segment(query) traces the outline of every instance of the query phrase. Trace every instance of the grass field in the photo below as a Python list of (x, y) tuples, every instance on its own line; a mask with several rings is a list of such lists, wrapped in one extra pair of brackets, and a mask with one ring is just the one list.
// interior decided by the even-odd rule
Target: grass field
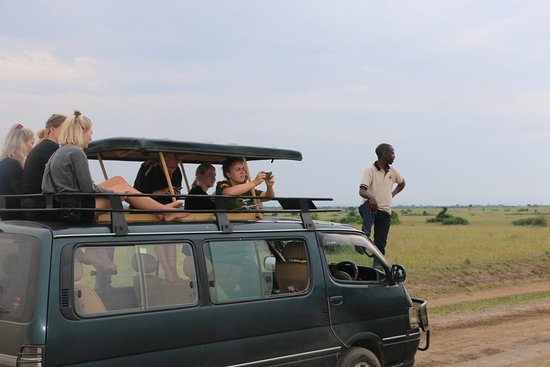
[[(497, 286), (518, 284), (543, 280), (550, 280), (550, 227), (516, 226), (511, 223), (521, 218), (550, 218), (550, 207), (544, 206), (516, 207), (497, 207), (450, 207), (447, 213), (468, 219), (469, 225), (446, 225), (426, 223), (426, 219), (433, 218), (442, 208), (396, 208), (401, 224), (393, 225), (390, 231), (386, 255), (390, 262), (402, 264), (407, 270), (408, 276), (406, 284), (413, 295), (427, 297), (464, 291), (491, 288)], [(346, 212), (336, 214), (332, 213), (319, 213), (319, 219), (334, 220), (345, 216)], [(352, 224), (358, 228), (361, 224)]]

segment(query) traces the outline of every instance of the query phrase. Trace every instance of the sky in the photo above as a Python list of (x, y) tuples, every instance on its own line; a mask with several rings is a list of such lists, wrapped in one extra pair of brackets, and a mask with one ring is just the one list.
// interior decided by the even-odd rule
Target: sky
[[(550, 204), (548, 152), (545, 146), (550, 139), (550, 21), (550, 2), (522, 0), (330, 1), (317, 0), (239, 1), (150, 1), (0, 0), (0, 142), (11, 124), (17, 122), (38, 131), (52, 113), (70, 114), (77, 107), (94, 123), (94, 139), (125, 136), (298, 149), (303, 155), (303, 162), (253, 162), (251, 170), (272, 170), (276, 176), (276, 194), (282, 196), (333, 197), (333, 205), (359, 205), (358, 189), (364, 168), (376, 159), (374, 149), (380, 143), (391, 143), (397, 152), (394, 166), (406, 179), (406, 188), (394, 199), (394, 205), (505, 205)], [(110, 175), (120, 174), (132, 183), (138, 166), (106, 164)], [(95, 181), (102, 181), (95, 161), (91, 164)], [(187, 172), (191, 179), (194, 173), (191, 165)]]

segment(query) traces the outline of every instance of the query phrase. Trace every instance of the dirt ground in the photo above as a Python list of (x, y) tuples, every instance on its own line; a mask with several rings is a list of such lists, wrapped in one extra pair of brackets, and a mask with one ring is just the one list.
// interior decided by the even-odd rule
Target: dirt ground
[[(550, 299), (514, 305), (501, 306), (484, 310), (452, 315), (436, 316), (430, 317), (431, 333), (431, 345), (427, 352), (418, 352), (416, 360), (417, 367), (438, 367), (443, 366), (466, 367), (533, 367), (550, 366)], [(536, 283), (531, 285), (471, 293), (428, 301), (432, 307), (482, 299), (550, 290), (550, 283)]]

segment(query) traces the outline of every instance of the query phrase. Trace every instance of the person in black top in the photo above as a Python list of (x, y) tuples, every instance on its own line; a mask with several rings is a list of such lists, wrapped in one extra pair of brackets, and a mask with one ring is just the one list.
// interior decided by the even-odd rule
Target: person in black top
[[(35, 142), (34, 133), (31, 129), (26, 128), (21, 124), (13, 124), (7, 134), (2, 151), (0, 153), (0, 195), (15, 195), (21, 193), (21, 184), (23, 169), (25, 161)], [(6, 198), (6, 207), (12, 209), (19, 208), (19, 200), (15, 198)], [(1, 220), (14, 219), (21, 217), (15, 213), (6, 213), (0, 213)]]
[[(141, 166), (136, 177), (133, 187), (143, 193), (152, 194), (171, 194), (170, 189), (159, 158), (144, 162)], [(177, 271), (176, 260), (176, 245), (156, 245), (155, 252), (165, 274), (165, 279), (169, 282), (175, 282), (182, 281)], [(181, 190), (182, 176), (178, 166), (179, 162), (174, 154), (166, 153), (164, 156), (169, 175), (172, 183), (174, 194), (179, 195)], [(171, 197), (153, 196), (151, 198), (163, 204), (167, 204), (175, 202), (175, 198)]]
[[(170, 190), (163, 170), (159, 160), (155, 159), (144, 162), (141, 166), (136, 177), (134, 184), (134, 188), (143, 193), (152, 194), (170, 194)], [(172, 183), (175, 195), (180, 194), (182, 179), (182, 174), (178, 167), (178, 161), (174, 154), (169, 153), (164, 154), (165, 160)], [(168, 204), (174, 200), (170, 197), (151, 197), (162, 204)]]
[[(40, 141), (32, 150), (27, 157), (22, 178), (22, 191), (26, 194), (34, 194), (41, 193), (41, 185), (45, 167), (49, 159), (59, 147), (58, 138), (61, 132), (63, 123), (66, 119), (66, 115), (54, 114), (45, 122), (45, 128), (38, 132), (38, 137)], [(43, 197), (33, 197), (31, 198), (26, 198), (21, 201), (21, 206), (25, 208), (37, 208), (44, 207), (45, 203)], [(30, 219), (47, 219), (49, 213), (29, 213)]]
[(207, 190), (215, 185), (216, 177), (216, 172), (214, 167), (210, 164), (203, 163), (198, 166), (196, 170), (196, 177), (192, 185), (192, 189), (189, 191), (189, 195), (203, 195), (203, 197), (187, 197), (185, 200), (185, 204), (184, 209), (189, 210), (206, 210), (215, 209), (215, 205), (212, 199), (207, 196)]

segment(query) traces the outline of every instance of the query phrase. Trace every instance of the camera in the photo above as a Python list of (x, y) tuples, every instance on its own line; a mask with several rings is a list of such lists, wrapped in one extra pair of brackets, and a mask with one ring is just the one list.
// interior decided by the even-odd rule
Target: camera
[(272, 172), (270, 171), (266, 172), (264, 172), (265, 174), (265, 180), (267, 180), (271, 179), (272, 175)]

